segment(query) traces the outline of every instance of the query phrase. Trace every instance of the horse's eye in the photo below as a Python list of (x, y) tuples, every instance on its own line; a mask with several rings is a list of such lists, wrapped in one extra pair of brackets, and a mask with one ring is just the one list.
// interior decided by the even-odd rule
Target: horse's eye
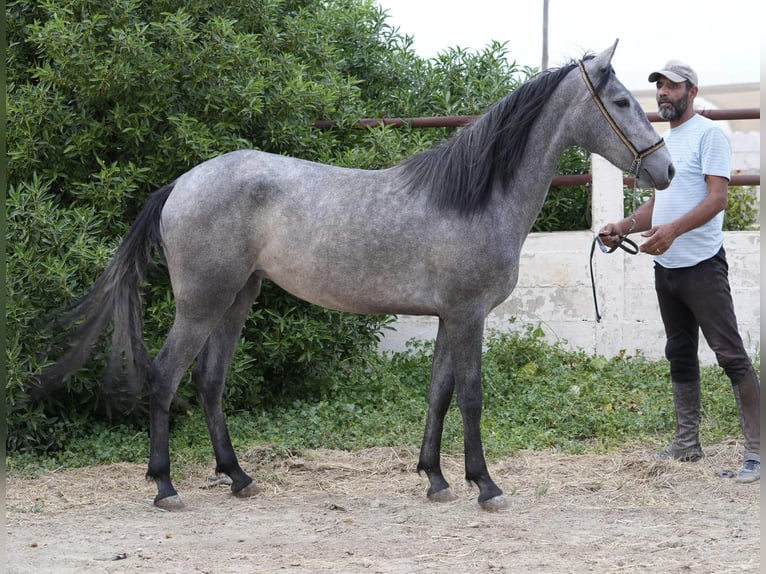
[(614, 102), (616, 106), (620, 108), (624, 108), (629, 107), (630, 103), (628, 99), (627, 98), (624, 98), (617, 100)]

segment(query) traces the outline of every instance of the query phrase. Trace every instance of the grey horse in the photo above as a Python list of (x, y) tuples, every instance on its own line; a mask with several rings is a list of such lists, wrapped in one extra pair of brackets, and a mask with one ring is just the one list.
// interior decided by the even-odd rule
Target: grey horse
[[(621, 169), (635, 173), (640, 186), (666, 189), (675, 172), (669, 154), (632, 94), (618, 81), (611, 64), (617, 42), (607, 50), (535, 75), (446, 142), (380, 171), (340, 168), (258, 151), (235, 151), (201, 163), (152, 195), (105, 271), (65, 318), (76, 323), (72, 346), (50, 369), (31, 377), (30, 392), (42, 393), (85, 363), (93, 340), (113, 323), (111, 363), (123, 363), (134, 386), (149, 384), (150, 454), (147, 475), (159, 489), (154, 504), (173, 511), (184, 506), (170, 478), (169, 409), (181, 379), (194, 362), (192, 374), (201, 399), (216, 459), (216, 472), (230, 476), (235, 496), (252, 496), (259, 489), (242, 469), (232, 446), (222, 406), (222, 394), (228, 369), (249, 310), (266, 278), (307, 302), (352, 313), (433, 315), (439, 317), (425, 430), (417, 468), (429, 479), (428, 499), (447, 501), (454, 497), (439, 465), (444, 416), (455, 393), (464, 428), (465, 478), (478, 486), (480, 507), (491, 512), (508, 506), (502, 492), (489, 475), (483, 451), (480, 424), (482, 405), (481, 359), (484, 317), (509, 296), (517, 281), (521, 248), (542, 206), (563, 150), (575, 144), (604, 157)], [(164, 252), (176, 305), (174, 322), (161, 350), (152, 361), (143, 338), (139, 289), (156, 246)]]

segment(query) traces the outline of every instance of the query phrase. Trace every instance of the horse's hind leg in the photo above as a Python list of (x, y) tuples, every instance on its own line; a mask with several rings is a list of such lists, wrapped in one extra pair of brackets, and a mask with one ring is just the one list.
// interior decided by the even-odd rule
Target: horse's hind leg
[(259, 491), (252, 479), (241, 468), (231, 442), (222, 406), (222, 398), (226, 377), (244, 324), (252, 304), (260, 290), (261, 280), (253, 275), (246, 285), (238, 294), (233, 305), (229, 309), (211, 334), (200, 355), (193, 371), (193, 377), (201, 399), (216, 459), (216, 472), (228, 475), (232, 480), (231, 490), (234, 495), (241, 497), (252, 496)]
[[(170, 406), (182, 378), (213, 332), (232, 321), (230, 308), (244, 306), (239, 302), (246, 297), (247, 290), (257, 293), (257, 282), (241, 280), (245, 285), (238, 294), (234, 287), (231, 292), (220, 286), (238, 283), (230, 277), (218, 277), (219, 281), (209, 281), (207, 276), (200, 273), (191, 276), (187, 273), (173, 283), (176, 294), (176, 316), (173, 325), (161, 350), (152, 364), (149, 375), (150, 401), (150, 457), (146, 477), (155, 481), (158, 492), (154, 502), (156, 506), (169, 510), (178, 510), (184, 506), (173, 485), (170, 476), (169, 435), (169, 418)], [(216, 365), (209, 359), (216, 354), (216, 342), (211, 342), (206, 348), (207, 364)], [(249, 477), (238, 477), (239, 483), (250, 482)], [(245, 319), (241, 319), (234, 329), (238, 332)], [(201, 281), (194, 278), (204, 277)], [(247, 299), (248, 306), (252, 299)]]
[(223, 313), (212, 310), (205, 314), (205, 318), (192, 318), (177, 311), (173, 326), (161, 350), (153, 362), (149, 374), (150, 410), (150, 457), (146, 477), (155, 481), (158, 492), (154, 500), (155, 505), (166, 510), (181, 510), (184, 506), (175, 489), (170, 478), (169, 433), (169, 418), (170, 406), (179, 384), (184, 375)]

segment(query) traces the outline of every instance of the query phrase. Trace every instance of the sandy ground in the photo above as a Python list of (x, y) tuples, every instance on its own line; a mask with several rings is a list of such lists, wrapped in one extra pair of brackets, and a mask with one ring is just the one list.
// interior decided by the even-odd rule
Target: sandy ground
[(114, 573), (118, 572), (203, 573), (473, 573), (755, 573), (760, 571), (760, 488), (717, 476), (721, 469), (738, 470), (741, 445), (734, 442), (706, 447), (707, 457), (698, 463), (651, 462), (646, 451), (607, 456), (566, 456), (548, 452), (525, 452), (490, 464), (491, 472), (508, 497), (509, 509), (498, 513), (483, 512), (476, 503), (477, 490), (462, 482), (462, 459), (444, 458), (444, 468), (458, 497), (454, 502), (439, 504), (426, 501), (427, 480), (414, 472), (417, 456), (415, 450), (372, 449), (359, 452), (311, 451), (292, 458), (275, 458), (269, 449), (255, 449), (242, 456), (243, 467), (252, 473), (263, 489), (259, 496), (244, 500), (231, 497), (227, 486), (209, 486), (210, 467), (176, 468), (176, 485), (188, 508), (173, 514), (153, 508), (154, 485), (144, 482), (144, 466), (123, 464), (53, 472), (32, 480), (10, 473), (6, 486), (7, 569), (11, 573)]

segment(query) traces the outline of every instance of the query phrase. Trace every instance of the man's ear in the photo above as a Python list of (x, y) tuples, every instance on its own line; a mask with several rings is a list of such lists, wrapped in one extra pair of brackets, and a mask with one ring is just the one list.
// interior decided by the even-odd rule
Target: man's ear
[(691, 99), (697, 98), (696, 97), (698, 93), (698, 86), (692, 86), (689, 90), (689, 94)]

